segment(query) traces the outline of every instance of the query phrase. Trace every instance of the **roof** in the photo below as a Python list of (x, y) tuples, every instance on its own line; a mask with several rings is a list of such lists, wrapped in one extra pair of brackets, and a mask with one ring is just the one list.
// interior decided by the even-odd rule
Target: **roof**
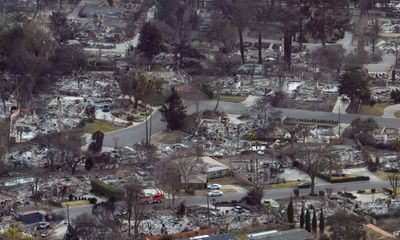
[(312, 234), (307, 231), (303, 229), (290, 229), (292, 230), (280, 231), (273, 231), (265, 232), (265, 234), (260, 233), (255, 236), (254, 235), (256, 234), (247, 235), (249, 236), (249, 240), (309, 240), (313, 238)]
[[(203, 184), (207, 183), (207, 176), (208, 175), (204, 174), (198, 173), (200, 174), (195, 174), (191, 176), (188, 180), (188, 184)], [(182, 181), (183, 183), (183, 178)]]
[(213, 166), (208, 168), (217, 167), (218, 165), (219, 169), (218, 167), (219, 170), (229, 169), (229, 167), (222, 163), (208, 156), (204, 156), (199, 158), (206, 164), (210, 166)]

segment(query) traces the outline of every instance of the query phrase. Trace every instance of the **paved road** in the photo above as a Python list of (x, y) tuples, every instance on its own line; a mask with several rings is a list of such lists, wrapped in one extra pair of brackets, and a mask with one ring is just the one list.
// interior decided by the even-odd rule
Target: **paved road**
[[(115, 139), (118, 139), (118, 146), (131, 146), (136, 143), (142, 141), (145, 137), (145, 124), (142, 124), (135, 127), (123, 129), (105, 134), (104, 143), (105, 147), (115, 147)], [(339, 120), (339, 114), (330, 112), (314, 111), (291, 109), (274, 109), (281, 111), (282, 117), (286, 117), (306, 119), (325, 120)], [(238, 103), (220, 102), (218, 110), (220, 111), (224, 111), (231, 114), (239, 114), (250, 113), (253, 111), (251, 107), (244, 106), (243, 104)], [(373, 117), (379, 126), (390, 128), (400, 128), (400, 119), (393, 118)], [(157, 111), (152, 118), (152, 134), (154, 134), (166, 130), (166, 124), (161, 121), (161, 114)], [(341, 123), (347, 124), (351, 123), (354, 119), (359, 118), (366, 119), (368, 116), (357, 114), (341, 114)], [(215, 100), (206, 100), (200, 102), (200, 110), (209, 109), (214, 109), (215, 104)], [(194, 112), (195, 110), (192, 104), (188, 103), (188, 113)]]
[[(363, 181), (361, 182), (355, 182), (335, 184), (322, 184), (315, 187), (315, 192), (321, 191), (325, 191), (327, 187), (332, 187), (334, 192), (345, 191), (350, 192), (348, 191), (367, 190), (373, 188), (379, 189), (384, 187), (391, 188), (389, 182), (379, 182)], [(293, 189), (289, 188), (284, 189), (279, 189), (265, 190), (263, 198), (270, 199), (277, 199), (286, 198), (290, 197), (293, 193)], [(207, 206), (207, 196), (184, 196), (176, 199), (175, 205), (177, 205), (181, 202), (184, 201), (186, 205), (200, 205)], [(246, 195), (245, 193), (225, 193), (223, 196), (211, 198), (208, 200), (211, 205), (214, 198), (217, 202), (222, 201), (231, 201), (235, 200), (238, 201)], [(74, 218), (79, 215), (85, 213), (91, 213), (92, 205), (87, 205), (89, 206), (70, 207), (70, 217)], [(305, 196), (309, 194), (310, 189), (300, 189), (300, 196)], [(66, 208), (64, 208), (59, 210), (59, 211), (64, 213), (66, 216)]]

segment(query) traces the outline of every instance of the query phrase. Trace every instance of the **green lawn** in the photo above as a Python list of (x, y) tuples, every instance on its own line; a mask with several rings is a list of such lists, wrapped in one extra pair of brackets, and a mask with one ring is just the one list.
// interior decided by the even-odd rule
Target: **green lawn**
[(361, 114), (373, 116), (381, 116), (384, 114), (384, 110), (388, 105), (389, 107), (389, 103), (377, 103), (372, 106), (368, 105), (362, 105), (360, 108), (358, 113)]
[(240, 240), (248, 240), (248, 237), (244, 234), (236, 234), (235, 236)]
[(85, 200), (75, 200), (77, 201), (73, 201), (63, 202), (62, 205), (63, 207), (70, 206), (70, 207), (73, 206), (71, 207), (79, 206), (88, 205), (90, 204), (89, 201)]
[(231, 96), (223, 95), (221, 96), (220, 97), (220, 101), (227, 102), (238, 103), (242, 102), (247, 99), (247, 96)]
[(400, 118), (400, 111), (396, 111), (394, 114), (394, 115), (396, 118)]
[(95, 122), (87, 122), (84, 129), (85, 133), (91, 134), (97, 131), (100, 131), (104, 133), (116, 130), (121, 129), (121, 127), (116, 126), (112, 124), (97, 120), (93, 121)]

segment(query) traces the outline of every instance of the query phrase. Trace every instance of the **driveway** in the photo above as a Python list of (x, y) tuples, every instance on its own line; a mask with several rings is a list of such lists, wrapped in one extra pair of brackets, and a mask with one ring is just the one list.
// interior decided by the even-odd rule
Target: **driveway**
[(384, 109), (384, 113), (382, 117), (389, 118), (396, 118), (394, 114), (398, 111), (400, 111), (400, 104), (397, 104), (389, 106)]

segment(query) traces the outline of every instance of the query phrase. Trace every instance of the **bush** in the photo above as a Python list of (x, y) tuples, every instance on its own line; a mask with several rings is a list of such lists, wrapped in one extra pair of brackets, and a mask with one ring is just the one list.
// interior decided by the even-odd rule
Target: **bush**
[(359, 194), (361, 194), (365, 193), (365, 190), (357, 190), (358, 195)]
[(206, 84), (202, 84), (201, 90), (209, 99), (213, 99), (214, 97), (214, 93), (213, 89), (210, 85)]
[(91, 182), (92, 188), (92, 192), (109, 198), (113, 198), (117, 200), (119, 200), (123, 198), (124, 194), (123, 190), (106, 183), (100, 180), (94, 180), (92, 181)]
[(92, 197), (94, 198), (89, 198), (89, 203), (94, 205), (95, 204), (97, 203), (97, 198), (96, 198)]
[(322, 174), (319, 174), (318, 177), (322, 178), (322, 179), (331, 183), (340, 183), (356, 181), (368, 181), (370, 178), (368, 176), (352, 175), (346, 175), (338, 177), (330, 177), (326, 175)]
[(74, 196), (75, 195), (71, 194), (69, 196), (69, 201), (73, 201), (74, 200)]

